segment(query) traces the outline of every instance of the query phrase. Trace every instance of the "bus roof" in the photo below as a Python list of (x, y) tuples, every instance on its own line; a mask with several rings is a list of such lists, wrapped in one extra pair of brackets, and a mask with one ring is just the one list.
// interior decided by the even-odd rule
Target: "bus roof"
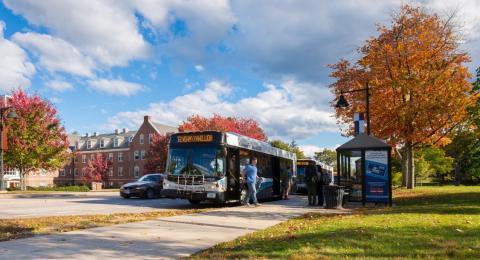
[(309, 162), (317, 164), (315, 165), (319, 165), (323, 168), (322, 169), (330, 170), (333, 171), (333, 167), (330, 166), (324, 163), (317, 160), (308, 158), (303, 158), (305, 159), (298, 159), (297, 162), (297, 166), (300, 161), (300, 163), (303, 162)]
[(278, 157), (296, 161), (296, 154), (291, 152), (274, 147), (268, 143), (252, 138), (235, 133), (230, 132), (210, 131), (200, 131), (198, 132), (185, 132), (172, 134), (170, 138), (170, 144), (191, 144), (195, 143), (199, 144), (216, 143), (220, 144), (222, 143), (234, 147), (243, 148), (248, 150), (260, 152)]

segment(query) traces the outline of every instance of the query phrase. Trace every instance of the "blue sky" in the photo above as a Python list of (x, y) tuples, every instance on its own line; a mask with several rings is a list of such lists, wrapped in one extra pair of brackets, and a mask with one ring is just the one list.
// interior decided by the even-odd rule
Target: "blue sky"
[[(0, 25), (3, 32), (0, 36), (0, 89), (4, 94), (20, 86), (30, 92), (36, 92), (54, 103), (68, 131), (89, 132), (111, 132), (116, 128), (136, 129), (146, 113), (156, 121), (174, 126), (193, 114), (210, 115), (214, 113), (231, 116), (250, 117), (258, 121), (270, 137), (290, 141), (294, 138), (309, 154), (323, 147), (334, 147), (346, 141), (341, 135), (329, 103), (333, 99), (327, 87), (332, 81), (326, 66), (342, 58), (355, 59), (356, 51), (368, 37), (376, 35), (375, 28), (376, 23), (387, 23), (401, 2), (396, 0), (374, 1), (319, 1), (228, 1), (224, 0), (202, 1), (166, 0), (162, 1), (108, 0), (101, 1), (5, 0), (0, 4)], [(457, 24), (462, 26), (465, 43), (461, 46), (472, 55), (471, 69), (478, 67), (479, 47), (479, 24), (480, 2), (473, 0), (456, 1), (440, 0), (411, 1), (443, 16), (457, 9)]]

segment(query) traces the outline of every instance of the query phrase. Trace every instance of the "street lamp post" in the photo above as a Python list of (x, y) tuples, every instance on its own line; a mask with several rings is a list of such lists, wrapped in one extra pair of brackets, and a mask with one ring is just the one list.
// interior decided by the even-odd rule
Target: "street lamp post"
[(349, 93), (365, 91), (366, 97), (366, 107), (367, 127), (367, 133), (369, 136), (371, 131), (370, 124), (370, 105), (369, 98), (370, 96), (369, 85), (367, 81), (366, 86), (366, 87), (362, 89), (358, 89), (347, 91), (341, 91), (341, 93), (336, 105), (337, 108), (341, 108), (348, 107), (349, 105), (343, 94), (345, 93)]
[(7, 113), (7, 118), (18, 118), (18, 116), (13, 108), (11, 106), (9, 107), (4, 107), (0, 108), (0, 191), (5, 191), (4, 172), (4, 162), (3, 158), (4, 152), (4, 143), (7, 141), (3, 139), (4, 137), (3, 131), (4, 129), (4, 116), (5, 112), (9, 110), (8, 115)]

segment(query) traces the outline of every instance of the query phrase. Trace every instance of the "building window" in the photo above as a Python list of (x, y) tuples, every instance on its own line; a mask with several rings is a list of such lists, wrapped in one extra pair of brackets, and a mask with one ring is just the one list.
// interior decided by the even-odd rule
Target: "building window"
[(133, 140), (133, 137), (135, 136), (130, 136), (129, 138), (129, 142), (130, 144)]
[(108, 174), (111, 178), (113, 175), (113, 167), (110, 167), (109, 170)]
[(118, 161), (121, 162), (123, 161), (123, 153), (121, 152), (119, 152), (117, 158)]
[(140, 170), (138, 166), (135, 166), (134, 169), (134, 177), (139, 177), (140, 173)]
[(145, 150), (142, 150), (141, 153), (141, 160), (144, 160), (145, 158)]
[(108, 161), (113, 161), (113, 153), (109, 153), (108, 156)]
[(140, 144), (144, 144), (144, 136), (142, 133), (140, 136)]
[(86, 163), (86, 155), (82, 155), (82, 163)]
[(77, 169), (75, 168), (73, 169), (74, 175), (74, 176), (78, 176)]
[(123, 167), (118, 167), (118, 176), (123, 176)]
[(118, 147), (119, 145), (119, 138), (114, 138), (114, 147)]
[(78, 157), (76, 155), (74, 158), (74, 162), (78, 162)]
[(91, 140), (88, 140), (87, 143), (87, 149), (91, 149)]
[(60, 169), (60, 176), (65, 176), (65, 169)]
[(100, 142), (100, 148), (104, 148), (105, 144), (105, 143), (104, 139), (101, 139)]
[(153, 134), (149, 134), (149, 144), (151, 144), (153, 140)]
[(91, 154), (90, 156), (90, 160), (93, 161), (95, 157), (94, 154)]
[(134, 160), (139, 160), (139, 151), (134, 151)]

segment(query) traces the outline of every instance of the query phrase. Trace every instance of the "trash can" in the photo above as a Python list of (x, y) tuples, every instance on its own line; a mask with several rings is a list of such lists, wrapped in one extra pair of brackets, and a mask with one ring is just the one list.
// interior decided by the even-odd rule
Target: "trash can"
[(330, 209), (337, 208), (342, 206), (344, 191), (342, 188), (336, 185), (326, 185), (322, 188), (324, 189), (325, 208)]

